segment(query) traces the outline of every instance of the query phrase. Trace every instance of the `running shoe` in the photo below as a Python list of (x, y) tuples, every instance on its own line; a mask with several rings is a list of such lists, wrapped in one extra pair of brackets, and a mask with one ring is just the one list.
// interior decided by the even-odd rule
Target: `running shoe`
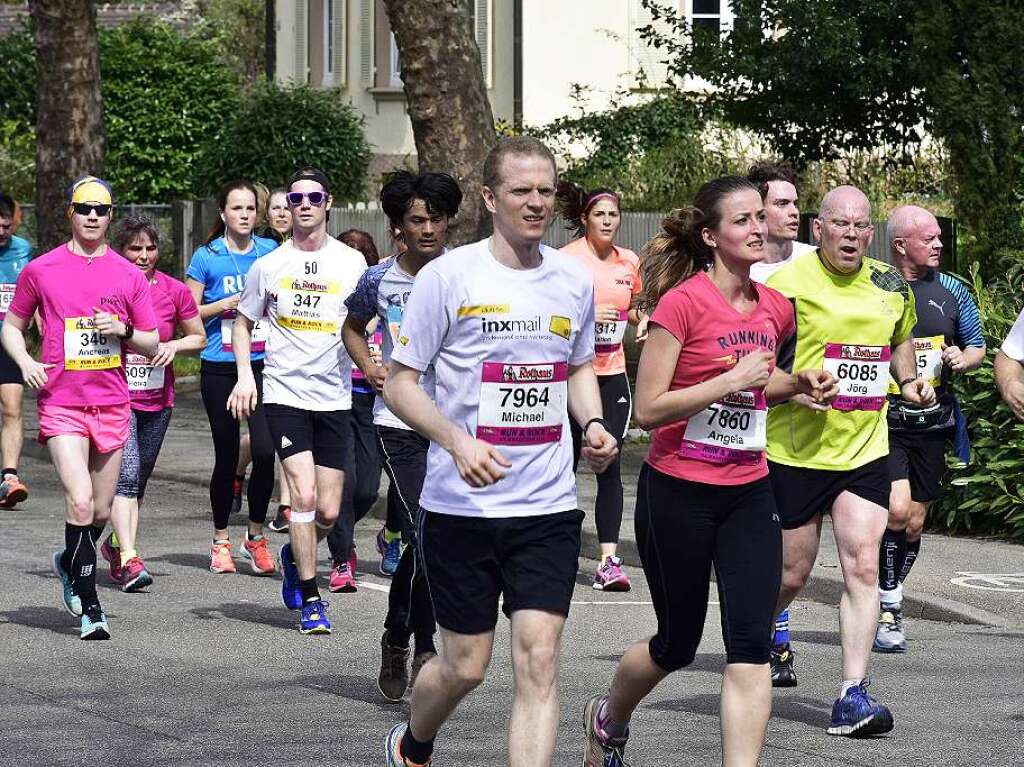
[(28, 491), (26, 486), (14, 475), (8, 475), (0, 484), (0, 508), (5, 508), (9, 509), (26, 500), (28, 496)]
[(110, 639), (110, 632), (107, 620), (99, 605), (90, 608), (81, 616), (80, 629), (80, 640), (103, 640)]
[(241, 509), (243, 489), (244, 479), (241, 479), (236, 476), (233, 481), (233, 494), (230, 514), (233, 515), (239, 513)]
[(146, 568), (144, 562), (139, 556), (130, 558), (121, 569), (121, 589), (125, 592), (137, 592), (150, 586), (153, 582), (153, 578)]
[(381, 556), (381, 560), (379, 570), (382, 575), (390, 577), (397, 571), (402, 551), (401, 539), (399, 538), (389, 542), (385, 540), (385, 532), (386, 528), (382, 527), (378, 533), (376, 539), (376, 543), (377, 549)]
[(788, 643), (787, 644), (774, 646), (770, 653), (770, 662), (772, 686), (780, 688), (797, 686), (797, 679), (794, 667), (794, 654)]
[(298, 610), (303, 606), (302, 594), (299, 582), (299, 576), (295, 562), (293, 558), (290, 543), (285, 543), (279, 551), (279, 568), (282, 576), (281, 593), (282, 602), (287, 609)]
[(73, 586), (70, 575), (62, 568), (61, 561), (62, 551), (57, 551), (52, 554), (51, 561), (53, 571), (57, 576), (61, 584), (62, 590), (62, 603), (67, 612), (76, 617), (83, 615), (81, 600), (74, 592)]
[(873, 644), (873, 650), (882, 653), (903, 653), (907, 651), (906, 639), (903, 624), (901, 606), (883, 606), (880, 612), (875, 638)]
[(233, 560), (231, 550), (231, 545), (229, 541), (225, 541), (221, 543), (214, 542), (211, 549), (211, 558), (210, 571), (216, 573), (232, 573), (236, 572), (236, 567)]
[(592, 589), (613, 592), (625, 592), (631, 589), (630, 581), (623, 568), (621, 558), (613, 555), (606, 558), (596, 571)]
[(845, 696), (835, 701), (832, 711), (831, 726), (827, 728), (827, 734), (852, 737), (863, 737), (890, 732), (894, 726), (893, 717), (888, 708), (876, 702), (866, 691), (870, 681), (866, 679), (859, 684), (851, 688)]
[(120, 546), (113, 546), (112, 540), (112, 533), (106, 537), (101, 545), (100, 550), (101, 555), (109, 564), (109, 577), (115, 583), (122, 584), (123, 576), (120, 555)]
[(409, 678), (408, 691), (411, 692), (415, 684), (417, 678), (424, 665), (438, 655), (433, 650), (420, 652), (414, 655), (410, 671)]
[(378, 678), (378, 688), (384, 698), (390, 702), (400, 702), (409, 685), (409, 679), (408, 664), (410, 651), (408, 647), (402, 648), (390, 646), (387, 641), (387, 631), (381, 637), (381, 663)]
[(356, 583), (351, 571), (347, 562), (346, 563), (336, 564), (332, 569), (329, 578), (329, 590), (333, 593), (355, 593), (357, 589)]
[(626, 737), (613, 742), (602, 737), (597, 722), (597, 713), (606, 695), (595, 695), (587, 703), (584, 714), (586, 741), (583, 757), (583, 767), (629, 767), (624, 759), (624, 753)]
[(400, 746), (403, 737), (408, 727), (408, 722), (403, 722), (393, 726), (386, 737), (385, 746), (385, 767), (427, 767), (431, 764), (430, 760), (423, 764), (414, 763), (406, 759), (401, 755)]
[(276, 570), (275, 564), (269, 550), (268, 543), (265, 537), (261, 536), (259, 540), (252, 540), (246, 539), (243, 544), (243, 555), (249, 561), (252, 572), (256, 575), (272, 575)]
[(327, 603), (322, 600), (315, 600), (303, 604), (299, 630), (301, 634), (307, 635), (316, 634), (332, 634), (332, 626), (326, 615)]
[(268, 525), (269, 529), (278, 533), (283, 533), (288, 531), (290, 523), (291, 512), (291, 508), (286, 506), (280, 506), (274, 519)]

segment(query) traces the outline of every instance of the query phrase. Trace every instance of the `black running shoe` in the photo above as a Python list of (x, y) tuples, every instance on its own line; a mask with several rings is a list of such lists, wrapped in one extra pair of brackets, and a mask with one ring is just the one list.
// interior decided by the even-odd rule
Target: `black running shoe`
[(772, 687), (797, 687), (797, 679), (794, 668), (794, 654), (789, 645), (785, 644), (773, 647), (770, 654), (770, 660)]
[(269, 529), (278, 533), (283, 533), (288, 531), (290, 522), (291, 508), (286, 506), (280, 506), (275, 517), (268, 525)]

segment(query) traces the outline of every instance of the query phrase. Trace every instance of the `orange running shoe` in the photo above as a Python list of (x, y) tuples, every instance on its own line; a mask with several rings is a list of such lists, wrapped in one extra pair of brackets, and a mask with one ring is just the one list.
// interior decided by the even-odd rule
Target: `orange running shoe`
[(258, 540), (252, 540), (246, 539), (243, 544), (243, 555), (249, 560), (253, 574), (258, 575), (271, 575), (277, 570), (273, 558), (269, 553), (267, 539), (261, 535)]
[(17, 504), (26, 500), (28, 496), (28, 491), (26, 486), (14, 475), (8, 475), (0, 485), (0, 508), (12, 508)]
[(231, 545), (229, 541), (214, 542), (211, 551), (211, 558), (210, 571), (216, 573), (232, 573), (236, 572), (236, 567), (233, 560), (231, 552)]

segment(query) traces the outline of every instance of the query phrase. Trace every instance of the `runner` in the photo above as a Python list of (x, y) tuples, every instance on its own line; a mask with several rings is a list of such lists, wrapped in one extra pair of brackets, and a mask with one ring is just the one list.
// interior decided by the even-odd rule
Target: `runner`
[[(160, 341), (157, 353), (151, 358), (129, 351), (124, 356), (131, 404), (130, 433), (124, 448), (111, 514), (111, 533), (102, 544), (100, 551), (109, 564), (110, 578), (126, 592), (139, 591), (151, 585), (153, 580), (136, 548), (139, 510), (149, 478), (155, 466), (171, 416), (175, 397), (173, 361), (178, 354), (194, 354), (204, 349), (206, 338), (194, 299), (183, 283), (156, 269), (159, 256), (159, 230), (148, 218), (131, 216), (122, 222), (114, 240), (114, 249), (141, 270), (148, 283)], [(180, 330), (183, 336), (175, 341), (175, 333)]]
[(912, 205), (895, 209), (888, 219), (887, 234), (892, 262), (911, 286), (915, 299), (917, 322), (913, 331), (918, 375), (928, 381), (937, 393), (937, 404), (925, 409), (901, 401), (895, 382), (890, 381), (888, 414), (890, 491), (888, 524), (882, 539), (879, 557), (880, 614), (873, 647), (878, 652), (901, 653), (907, 650), (902, 608), (903, 584), (920, 553), (922, 531), (929, 506), (941, 496), (947, 443), (951, 440), (955, 426), (954, 409), (956, 400), (951, 388), (952, 376), (976, 369), (985, 360), (986, 350), (979, 313), (968, 286), (954, 276), (939, 271), (942, 246), (940, 224), (930, 212)]
[(1002, 399), (1018, 419), (1024, 421), (1024, 310), (1022, 310), (1015, 321), (995, 357), (994, 366), (997, 387)]
[(757, 187), (765, 204), (766, 220), (766, 233), (763, 260), (753, 265), (750, 271), (751, 279), (763, 283), (773, 274), (795, 258), (814, 251), (816, 247), (797, 241), (800, 223), (799, 195), (796, 185), (796, 173), (786, 165), (767, 163), (757, 163), (748, 170), (747, 179)]
[[(24, 383), (20, 369), (7, 352), (0, 348), (0, 406), (2, 410), (2, 427), (0, 431), (0, 462), (3, 468), (0, 478), (0, 508), (12, 508), (28, 498), (28, 489), (18, 476), (18, 468), (22, 449), (24, 428), (22, 414)], [(28, 263), (32, 254), (31, 244), (13, 233), (17, 208), (15, 200), (5, 193), (0, 193), (0, 323), (4, 318), (13, 297), (18, 276)]]
[(801, 391), (823, 402), (837, 393), (832, 377), (820, 369), (788, 375), (775, 368), (777, 349), (795, 331), (794, 309), (780, 293), (752, 282), (748, 271), (764, 255), (765, 207), (757, 188), (743, 177), (726, 176), (708, 182), (698, 191), (693, 207), (673, 211), (645, 250), (643, 263), (644, 305), (655, 307), (637, 375), (637, 417), (644, 429), (653, 429), (651, 448), (637, 483), (636, 538), (658, 620), (658, 634), (631, 645), (621, 660), (608, 693), (592, 697), (586, 706), (584, 767), (623, 767), (631, 713), (663, 678), (694, 661), (706, 618), (711, 566), (715, 568), (727, 657), (721, 696), (723, 765), (757, 765), (771, 711), (770, 624), (781, 578), (782, 556), (781, 534), (764, 451), (767, 406)]
[[(80, 618), (80, 639), (109, 639), (111, 630), (96, 593), (96, 544), (109, 517), (124, 445), (129, 437), (131, 410), (122, 356), (130, 350), (150, 357), (158, 351), (157, 327), (148, 285), (142, 273), (109, 248), (105, 239), (112, 215), (113, 197), (108, 183), (88, 175), (77, 180), (69, 191), (68, 210), (72, 240), (31, 261), (19, 275), (15, 294), (2, 327), (2, 345), (21, 370), (24, 381), (38, 392), (39, 440), (46, 444), (65, 494), (65, 549), (53, 553), (52, 565), (61, 582), (64, 608)], [(42, 333), (41, 362), (36, 362), (26, 351), (24, 332), (38, 311)]]
[(870, 203), (862, 192), (851, 186), (839, 186), (826, 194), (812, 228), (821, 245), (816, 255), (793, 260), (770, 278), (768, 284), (790, 298), (796, 307), (797, 327), (795, 342), (780, 354), (786, 368), (823, 367), (838, 379), (839, 395), (825, 413), (789, 401), (771, 408), (768, 417), (768, 453), (770, 476), (783, 527), (784, 565), (778, 610), (786, 608), (806, 583), (818, 552), (823, 514), (830, 512), (844, 580), (840, 609), (843, 679), (828, 731), (832, 735), (864, 736), (892, 730), (894, 720), (888, 708), (877, 703), (867, 692), (869, 656), (877, 618), (878, 550), (887, 519), (889, 480), (887, 463), (886, 392), (890, 369), (899, 386), (903, 400), (913, 405), (928, 406), (936, 400), (929, 382), (917, 377), (912, 330), (916, 320), (913, 293), (896, 268), (864, 256), (873, 236)]
[[(594, 353), (593, 283), (574, 259), (540, 244), (552, 216), (556, 181), (555, 161), (549, 149), (535, 138), (502, 138), (488, 156), (483, 169), (483, 195), (495, 229), (490, 238), (453, 250), (420, 269), (408, 301), (384, 389), (387, 406), (402, 421), (431, 441), (416, 533), (442, 638), (440, 655), (424, 665), (413, 689), (409, 722), (396, 725), (386, 736), (386, 763), (394, 767), (428, 764), (437, 732), (464, 696), (482, 681), (491, 657), (500, 596), (511, 623), (514, 687), (510, 718), (509, 763), (515, 767), (550, 765), (559, 715), (557, 685), (560, 638), (575, 584), (582, 514), (577, 508), (568, 415), (584, 425), (584, 456), (599, 473), (615, 458), (616, 441), (601, 418), (600, 395), (591, 363)], [(435, 372), (437, 406), (419, 381), (432, 364)]]
[[(186, 271), (186, 284), (194, 297), (205, 325), (207, 344), (201, 355), (201, 391), (214, 442), (215, 462), (210, 484), (210, 496), (214, 527), (210, 569), (213, 573), (232, 573), (236, 571), (228, 529), (233, 497), (233, 482), (238, 462), (240, 432), (239, 423), (228, 411), (228, 398), (237, 380), (232, 343), (232, 329), (240, 296), (250, 269), (258, 260), (277, 247), (276, 241), (253, 236), (252, 231), (256, 221), (256, 190), (248, 181), (233, 181), (222, 187), (218, 196), (220, 217), (205, 244), (195, 251)], [(271, 575), (276, 569), (262, 532), (274, 483), (273, 444), (262, 407), (257, 407), (249, 416), (248, 421), (254, 467), (248, 485), (248, 528), (242, 551), (255, 575)], [(261, 329), (251, 346), (253, 370), (259, 388), (262, 375), (265, 338)]]
[(332, 528), (340, 510), (346, 453), (349, 447), (349, 413), (351, 406), (351, 363), (343, 348), (340, 331), (346, 312), (343, 301), (351, 293), (366, 266), (362, 255), (327, 235), (327, 218), (331, 202), (329, 182), (321, 170), (307, 168), (296, 171), (288, 182), (288, 201), (293, 213), (293, 236), (271, 255), (254, 264), (238, 306), (239, 316), (232, 338), (239, 377), (227, 403), (235, 418), (247, 417), (261, 404), (260, 388), (249, 353), (253, 322), (267, 316), (269, 353), (266, 362), (263, 408), (293, 501), (288, 542), (281, 548), (282, 600), (288, 609), (301, 611), (299, 629), (302, 634), (329, 634), (332, 628), (316, 583), (316, 545)]
[(292, 214), (287, 202), (287, 189), (277, 188), (270, 192), (267, 203), (267, 209), (265, 215), (266, 225), (264, 235), (282, 243), (290, 237), (292, 226)]
[[(634, 306), (642, 288), (639, 272), (639, 260), (633, 251), (614, 245), (621, 222), (620, 199), (612, 189), (599, 188), (587, 193), (571, 182), (564, 181), (559, 184), (557, 196), (561, 214), (576, 238), (561, 250), (581, 262), (592, 277), (595, 292), (596, 342), (593, 365), (598, 378), (603, 412), (621, 449), (632, 412), (632, 396), (626, 371), (626, 360), (622, 342), (627, 324), (637, 326), (637, 340), (642, 342), (646, 336), (647, 318)], [(623, 510), (623, 494), (620, 453), (608, 468), (597, 476), (597, 493), (594, 513), (600, 549), (599, 563), (593, 581), (593, 589), (611, 591), (630, 591), (630, 582), (620, 558), (616, 555)], [(582, 445), (582, 433), (578, 424), (570, 421), (574, 450), (574, 472), (577, 466)]]
[[(381, 206), (393, 227), (399, 231), (406, 248), (403, 253), (369, 269), (346, 302), (349, 312), (343, 331), (345, 344), (355, 364), (365, 369), (368, 382), (381, 389), (401, 325), (405, 305), (420, 269), (444, 252), (450, 220), (456, 216), (463, 196), (457, 182), (448, 174), (399, 171), (389, 176), (380, 193)], [(413, 534), (394, 572), (381, 642), (381, 662), (377, 689), (391, 702), (400, 701), (423, 665), (437, 654), (433, 639), (435, 628), (433, 608)], [(429, 439), (414, 431), (390, 411), (382, 399), (375, 402), (373, 420), (390, 485), (387, 502), (408, 519), (407, 526), (414, 530), (426, 468)], [(385, 329), (381, 360), (376, 362), (365, 339), (368, 326), (375, 321)], [(425, 392), (433, 397), (432, 374), (420, 378)], [(410, 637), (416, 636), (411, 673), (409, 669)]]
[[(341, 509), (338, 522), (326, 537), (332, 560), (329, 589), (333, 593), (355, 593), (357, 589), (355, 578), (357, 559), (354, 541), (354, 527), (375, 505), (379, 497), (381, 466), (376, 430), (373, 423), (373, 414), (376, 397), (374, 387), (354, 364), (352, 370), (352, 407), (350, 419), (351, 446), (346, 463)], [(338, 239), (362, 254), (368, 268), (379, 263), (379, 255), (372, 237), (364, 231), (351, 229), (340, 234)], [(367, 342), (375, 361), (380, 361), (381, 331), (373, 321), (369, 327), (371, 334)]]

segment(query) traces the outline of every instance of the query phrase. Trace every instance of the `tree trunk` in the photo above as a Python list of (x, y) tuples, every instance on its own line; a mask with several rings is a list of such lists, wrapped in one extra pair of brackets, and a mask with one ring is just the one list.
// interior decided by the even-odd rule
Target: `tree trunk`
[(464, 196), (458, 223), (452, 236), (453, 244), (461, 244), (489, 236), (492, 222), (480, 195), (482, 168), (485, 157), (496, 141), (493, 116), (483, 77), (480, 52), (475, 41), (473, 18), (473, 0), (384, 0), (400, 54), (401, 75), (414, 134), (420, 170), (450, 172), (461, 184)]
[(48, 250), (67, 238), (66, 189), (74, 179), (85, 174), (102, 175), (105, 150), (95, 4), (92, 0), (30, 0), (38, 70), (36, 173), (36, 209), (39, 250)]

